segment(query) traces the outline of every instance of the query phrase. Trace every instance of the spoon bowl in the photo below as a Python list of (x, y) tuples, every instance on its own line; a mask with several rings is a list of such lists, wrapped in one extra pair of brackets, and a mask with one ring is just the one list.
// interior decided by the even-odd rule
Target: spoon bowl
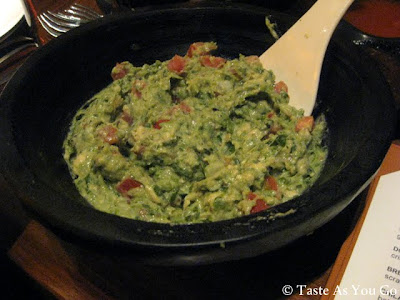
[(277, 81), (283, 81), (289, 88), (290, 104), (296, 108), (304, 110), (305, 115), (311, 115), (314, 106), (318, 89), (322, 64), (328, 44), (335, 29), (338, 23), (346, 11), (354, 0), (318, 0), (289, 30), (266, 51), (260, 56), (260, 60), (264, 68), (273, 70), (276, 77)]

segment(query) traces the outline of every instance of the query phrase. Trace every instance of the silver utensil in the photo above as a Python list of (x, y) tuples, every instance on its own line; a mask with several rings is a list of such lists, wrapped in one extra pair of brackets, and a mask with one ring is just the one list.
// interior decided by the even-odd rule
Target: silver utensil
[(21, 36), (5, 41), (0, 44), (0, 92), (6, 83), (7, 83), (18, 68), (33, 51), (35, 51), (38, 45), (33, 38)]
[(54, 12), (49, 10), (40, 14), (38, 19), (43, 28), (53, 37), (57, 37), (71, 29), (78, 27), (82, 24), (93, 20), (104, 16), (90, 8), (80, 4), (74, 3), (69, 7), (61, 12)]
[(22, 37), (17, 37), (8, 41), (6, 41), (0, 45), (0, 67), (4, 66), (6, 63), (8, 61), (17, 53), (27, 48), (32, 47), (38, 47), (38, 44), (32, 39), (34, 38), (21, 36)]

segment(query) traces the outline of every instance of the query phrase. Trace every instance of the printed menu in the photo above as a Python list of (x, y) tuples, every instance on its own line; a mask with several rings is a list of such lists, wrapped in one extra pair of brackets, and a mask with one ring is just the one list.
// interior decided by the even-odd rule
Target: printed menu
[(367, 299), (389, 300), (396, 299), (400, 300), (400, 190), (400, 141), (396, 140), (392, 144), (376, 176), (370, 184), (362, 213), (358, 218), (357, 223), (343, 244), (330, 273), (328, 280), (324, 287), (327, 293), (321, 295), (320, 300)]
[(363, 225), (341, 281), (336, 288), (335, 299), (339, 300), (344, 299), (353, 299), (357, 297), (361, 299), (400, 299), (400, 170), (380, 177), (377, 187)]

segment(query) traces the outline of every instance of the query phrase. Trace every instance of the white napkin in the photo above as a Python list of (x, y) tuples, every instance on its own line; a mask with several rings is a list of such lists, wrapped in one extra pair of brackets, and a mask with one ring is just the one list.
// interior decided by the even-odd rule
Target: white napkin
[(24, 11), (21, 0), (0, 0), (0, 38), (3, 36), (10, 30), (21, 20), (24, 15)]

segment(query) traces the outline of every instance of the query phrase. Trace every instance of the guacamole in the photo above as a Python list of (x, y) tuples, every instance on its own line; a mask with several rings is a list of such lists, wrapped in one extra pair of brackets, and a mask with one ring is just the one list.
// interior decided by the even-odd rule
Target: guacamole
[(113, 82), (87, 102), (76, 114), (64, 143), (64, 156), (79, 192), (96, 209), (123, 217), (152, 222), (175, 223), (208, 222), (234, 218), (259, 212), (298, 196), (313, 184), (320, 173), (327, 155), (327, 149), (321, 142), (327, 126), (324, 119), (304, 116), (302, 111), (288, 105), (289, 99), (286, 85), (282, 82), (275, 82), (273, 72), (263, 68), (256, 56), (240, 56), (236, 59), (230, 60), (210, 54), (218, 48), (215, 42), (198, 42), (191, 45), (185, 56), (176, 55), (168, 61), (158, 61), (138, 67), (126, 62), (117, 63), (111, 73)]

